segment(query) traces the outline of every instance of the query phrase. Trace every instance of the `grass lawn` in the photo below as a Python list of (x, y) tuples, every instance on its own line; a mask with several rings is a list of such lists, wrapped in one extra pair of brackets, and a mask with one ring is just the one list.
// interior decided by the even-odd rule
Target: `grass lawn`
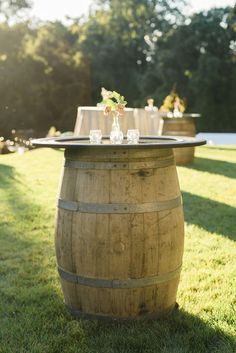
[(54, 220), (59, 178), (63, 157), (63, 152), (47, 149), (38, 149), (24, 154), (0, 155), (0, 353), (7, 353), (114, 353), (207, 353), (232, 353), (236, 351), (236, 229), (236, 146), (222, 146), (220, 147), (199, 147), (196, 151), (195, 163), (186, 167), (177, 167), (184, 201), (186, 228), (184, 262), (177, 300), (180, 306), (168, 319), (158, 321), (108, 324), (94, 321), (76, 321), (65, 310), (57, 272), (54, 248)]

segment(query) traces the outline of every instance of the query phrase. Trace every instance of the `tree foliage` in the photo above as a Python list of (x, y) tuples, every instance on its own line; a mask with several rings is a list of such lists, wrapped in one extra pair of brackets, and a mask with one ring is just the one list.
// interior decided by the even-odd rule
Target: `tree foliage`
[(45, 133), (52, 124), (62, 130), (72, 130), (75, 122), (77, 105), (95, 105), (100, 99), (101, 86), (123, 93), (127, 100), (129, 106), (144, 106), (148, 97), (153, 97), (159, 107), (175, 83), (178, 93), (187, 100), (187, 111), (198, 112), (202, 114), (199, 124), (200, 131), (232, 131), (236, 129), (236, 121), (233, 117), (236, 107), (235, 91), (236, 81), (236, 10), (230, 7), (194, 14), (191, 18), (184, 16), (184, 1), (162, 0), (128, 0), (122, 3), (117, 0), (97, 0), (93, 9), (87, 19), (74, 19), (73, 23), (66, 26), (59, 22), (33, 24), (29, 21), (24, 21), (13, 24), (8, 23), (9, 16), (19, 14), (21, 10), (31, 6), (27, 0), (1, 0), (0, 9), (6, 18), (0, 25), (0, 125), (1, 133), (8, 134), (12, 128), (33, 128), (40, 134)]
[(157, 41), (152, 60), (145, 74), (143, 96), (146, 94), (153, 95), (160, 103), (165, 95), (166, 91), (170, 90), (173, 84), (176, 83), (178, 92), (187, 99), (187, 111), (194, 111), (202, 113), (202, 117), (199, 121), (199, 128), (202, 131), (228, 131), (235, 130), (236, 126), (236, 122), (233, 118), (233, 113), (236, 107), (236, 104), (234, 88), (236, 84), (236, 66), (235, 60), (236, 48), (235, 15), (233, 10), (229, 8), (223, 9), (214, 9), (210, 11), (197, 14), (192, 17), (190, 23), (178, 26), (175, 30), (171, 30)]
[[(76, 115), (76, 107), (80, 104), (91, 104), (90, 95), (90, 76), (88, 64), (84, 61), (82, 53), (73, 49), (73, 35), (67, 28), (60, 23), (49, 24), (49, 23), (35, 30), (31, 30), (25, 25), (18, 25), (17, 28), (5, 25), (0, 28), (0, 38), (4, 36), (4, 40), (3, 50), (0, 55), (0, 86), (2, 126), (3, 131), (7, 131), (8, 135), (12, 128), (33, 128), (40, 132), (45, 133), (51, 125), (55, 125), (58, 129), (73, 129)], [(8, 46), (10, 37), (12, 45)]]
[[(80, 44), (80, 46), (91, 62), (92, 78), (92, 98), (97, 101), (101, 85), (122, 91), (127, 98), (130, 104), (140, 105), (140, 84), (147, 69), (150, 56), (153, 51), (152, 39), (172, 28), (172, 21), (180, 23), (184, 19), (181, 13), (174, 4), (174, 1), (138, 0), (128, 0), (120, 5), (120, 1), (116, 0), (97, 1), (100, 6), (97, 11), (93, 13), (83, 27), (84, 33), (84, 39)], [(179, 8), (184, 2), (178, 1)], [(98, 53), (95, 60), (93, 59), (95, 53)]]
[(0, 0), (0, 14), (7, 22), (12, 17), (17, 17), (21, 16), (24, 11), (32, 7), (31, 1), (27, 0)]

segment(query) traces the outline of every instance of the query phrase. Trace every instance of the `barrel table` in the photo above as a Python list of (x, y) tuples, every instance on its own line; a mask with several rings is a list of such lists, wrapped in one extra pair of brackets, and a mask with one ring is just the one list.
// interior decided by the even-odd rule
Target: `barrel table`
[[(171, 117), (165, 116), (167, 115), (162, 116), (163, 120), (163, 124), (162, 135), (180, 136), (184, 136), (195, 137), (196, 133), (196, 118), (200, 116), (199, 114), (183, 114), (183, 117)], [(174, 149), (174, 153), (177, 164), (181, 165), (182, 164), (187, 164), (193, 162), (194, 158), (194, 154), (195, 150), (193, 146), (187, 147), (180, 149)]]
[(173, 148), (201, 145), (206, 141), (192, 138), (152, 137), (141, 138), (138, 144), (127, 144), (126, 139), (122, 144), (112, 145), (107, 137), (103, 139), (101, 144), (91, 144), (87, 138), (75, 138), (50, 138), (34, 140), (33, 145), (44, 147), (65, 148), (65, 158), (58, 204), (55, 238), (57, 264), (66, 306), (73, 316), (84, 318), (113, 319), (117, 320), (157, 318), (168, 314), (175, 308), (177, 291), (181, 270), (184, 241), (184, 222), (182, 201), (173, 152)]

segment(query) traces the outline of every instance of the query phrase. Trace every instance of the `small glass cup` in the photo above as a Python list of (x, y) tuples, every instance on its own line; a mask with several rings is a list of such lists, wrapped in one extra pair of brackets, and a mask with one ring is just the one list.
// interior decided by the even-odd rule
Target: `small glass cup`
[(139, 141), (140, 134), (138, 129), (129, 129), (127, 132), (127, 138), (128, 144), (137, 144)]
[(100, 144), (102, 139), (102, 134), (101, 130), (90, 130), (89, 139), (90, 139), (90, 143), (95, 144)]
[(121, 144), (123, 140), (123, 132), (119, 130), (117, 131), (111, 131), (110, 134), (110, 140), (112, 144)]

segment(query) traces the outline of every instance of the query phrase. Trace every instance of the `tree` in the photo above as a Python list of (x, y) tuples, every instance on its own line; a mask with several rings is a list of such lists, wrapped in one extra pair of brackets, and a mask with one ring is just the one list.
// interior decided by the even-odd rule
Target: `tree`
[[(201, 112), (203, 117), (199, 121), (199, 130), (204, 131), (231, 131), (236, 129), (236, 122), (233, 118), (236, 107), (234, 88), (236, 84), (236, 8), (215, 9), (194, 15), (190, 18), (185, 18), (181, 11), (184, 1), (162, 0), (127, 0), (120, 5), (119, 0), (98, 0), (92, 10), (88, 19), (75, 19), (69, 27), (59, 22), (53, 23), (40, 23), (36, 26), (26, 21), (13, 24), (6, 21), (0, 25), (0, 90), (1, 104), (0, 108), (1, 134), (14, 128), (34, 128), (43, 135), (53, 125), (62, 130), (72, 130), (75, 122), (77, 105), (95, 104), (101, 100), (100, 92), (102, 86), (122, 93), (127, 99), (129, 106), (144, 106), (148, 97), (153, 97), (159, 107), (175, 83), (179, 94), (187, 99), (187, 111)], [(8, 9), (13, 14), (29, 6), (28, 0), (17, 1), (3, 0), (0, 4), (1, 9)], [(10, 17), (5, 10), (5, 19)]]
[(210, 11), (196, 14), (192, 17), (190, 23), (181, 25), (176, 28), (169, 31), (157, 41), (152, 61), (147, 69), (143, 83), (144, 92), (148, 92), (157, 99), (159, 98), (159, 103), (170, 90), (175, 82), (177, 85), (177, 90), (181, 96), (187, 97), (188, 107), (188, 111), (200, 112), (203, 116), (199, 120), (199, 124), (198, 128), (202, 131), (230, 131), (236, 128), (236, 122), (232, 119), (235, 108), (234, 88), (236, 84), (235, 50), (232, 49), (235, 42), (235, 34), (233, 14), (233, 8), (226, 8), (224, 9), (214, 9)]
[(28, 9), (32, 7), (31, 1), (27, 0), (0, 0), (0, 15), (8, 22), (10, 18), (15, 17), (19, 17)]
[[(92, 98), (94, 103), (100, 101), (100, 87), (102, 86), (122, 92), (127, 98), (129, 105), (138, 105), (140, 101), (140, 94), (142, 91), (142, 78), (145, 72), (153, 50), (153, 46), (152, 39), (157, 37), (160, 33), (171, 28), (173, 17), (179, 23), (183, 18), (173, 1), (139, 0), (127, 0), (120, 5), (120, 1), (116, 0), (110, 0), (108, 1), (98, 1), (97, 6), (83, 27), (83, 40), (79, 41), (78, 45), (91, 63), (92, 83)], [(178, 5), (180, 6), (183, 2), (179, 0)]]
[(31, 29), (25, 24), (20, 24), (12, 26), (2, 25), (0, 32), (0, 38), (5, 39), (2, 48), (0, 66), (0, 85), (1, 107), (3, 107), (1, 114), (2, 123), (1, 127), (8, 135), (11, 129), (28, 128), (33, 128), (40, 134), (45, 134), (51, 125), (55, 125), (59, 129), (64, 130), (73, 130), (76, 116), (76, 107), (81, 104), (85, 105), (90, 104), (90, 77), (89, 68), (83, 58), (83, 54), (72, 47), (76, 36), (70, 30), (58, 22), (45, 24), (35, 30)]

